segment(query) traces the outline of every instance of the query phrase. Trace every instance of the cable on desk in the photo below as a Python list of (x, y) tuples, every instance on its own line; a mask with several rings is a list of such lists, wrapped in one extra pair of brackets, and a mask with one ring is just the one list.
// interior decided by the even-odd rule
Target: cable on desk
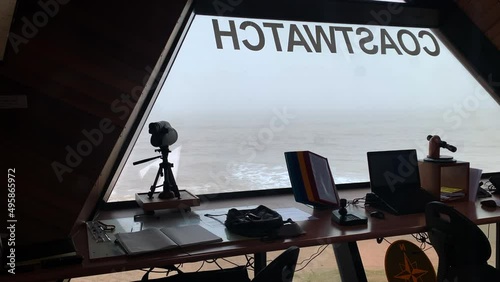
[(216, 217), (223, 216), (227, 216), (227, 214), (220, 214), (216, 215), (212, 214), (204, 214), (205, 217), (208, 217), (219, 222), (220, 223), (224, 225), (224, 224), (225, 223)]
[(324, 252), (325, 250), (329, 245), (325, 245), (318, 247), (318, 250), (307, 259), (305, 259), (299, 263), (297, 263), (297, 266), (301, 265), (305, 262), (307, 261), (307, 263), (303, 266), (300, 268), (295, 270), (295, 272), (301, 271), (301, 270), (305, 269), (310, 262), (311, 262)]
[(247, 261), (246, 267), (252, 269), (254, 269), (255, 268), (254, 263), (255, 260), (254, 257), (250, 256), (247, 254), (245, 254), (245, 257)]
[[(411, 234), (411, 235), (414, 239), (420, 243), (419, 249), (420, 248), (423, 252), (425, 252), (433, 248), (431, 242), (430, 242), (428, 234), (424, 232), (425, 233), (421, 233)], [(384, 241), (388, 243), (390, 246), (392, 243), (390, 241), (385, 238), (377, 238), (376, 240), (378, 244), (380, 244)], [(429, 245), (429, 247), (426, 246)]]
[(224, 269), (217, 263), (217, 259), (213, 259), (209, 260), (207, 260), (203, 261), (210, 264), (213, 263), (220, 269)]
[[(184, 272), (180, 269), (183, 267), (183, 264), (179, 264), (178, 266), (172, 266), (162, 267), (166, 269), (166, 271), (153, 271), (154, 267), (150, 268), (149, 270), (143, 269), (140, 270), (146, 272), (142, 278), (147, 280), (140, 280), (143, 281), (147, 281), (150, 272), (151, 273), (165, 273), (167, 277), (168, 275), (169, 277), (170, 272), (175, 271), (178, 273), (182, 273)], [(215, 259), (205, 260), (201, 261), (201, 264), (198, 269), (193, 272), (198, 272), (202, 270), (206, 263), (207, 264), (216, 264), (219, 269), (225, 269), (216, 261), (220, 259), (222, 260), (235, 266), (240, 266), (240, 265), (229, 260), (225, 258), (219, 258), (219, 259)], [(245, 256), (247, 262), (244, 266), (248, 269), (252, 269), (254, 268), (253, 263), (253, 257), (246, 255)]]
[(235, 266), (239, 266), (239, 265), (225, 258), (219, 258), (222, 260)]
[(360, 202), (365, 203), (365, 197), (360, 197), (362, 198), (354, 198), (351, 202), (350, 200), (349, 204), (356, 205), (360, 204)]
[(378, 244), (380, 244), (384, 242), (384, 241), (390, 245), (393, 244), (384, 237), (380, 237), (375, 239)]
[[(153, 273), (165, 273), (167, 274), (173, 271), (182, 272), (180, 269), (183, 265), (182, 263), (177, 266), (174, 265), (162, 267), (151, 267), (149, 270), (145, 269), (138, 269), (141, 271)], [(162, 268), (166, 270), (160, 271), (156, 271), (152, 270), (155, 268)]]
[(142, 271), (146, 271), (146, 273), (142, 276), (141, 281), (149, 281), (149, 274), (152, 273), (159, 273), (166, 274), (168, 277), (171, 271), (176, 271), (178, 274), (183, 273), (180, 269), (180, 268), (182, 265), (181, 263), (179, 266), (171, 265), (163, 267), (161, 267), (166, 269), (166, 271), (156, 271), (152, 270), (156, 267), (152, 267), (148, 269), (150, 270), (140, 269)]
[[(196, 272), (200, 271), (204, 265), (205, 261), (207, 263), (215, 263), (220, 269), (224, 269), (217, 263), (217, 260), (222, 260), (235, 266), (240, 266), (240, 265), (229, 260), (225, 258), (218, 258), (220, 259), (205, 260), (203, 262), (199, 269)], [(254, 258), (245, 254), (245, 258), (247, 262), (245, 265), (245, 268), (253, 270), (254, 268), (253, 262)]]
[(486, 186), (488, 191), (490, 192), (494, 192), (496, 191), (496, 187), (488, 180), (484, 183), (484, 186)]
[(424, 250), (426, 249), (426, 245), (432, 245), (430, 242), (429, 237), (427, 233), (418, 233), (416, 234), (411, 234), (414, 239), (421, 243), (420, 245), (420, 249)]
[(199, 272), (203, 267), (205, 263), (205, 261), (202, 261), (202, 262), (201, 266), (194, 272)]
[(146, 272), (143, 276), (142, 275), (141, 281), (148, 281), (149, 279), (149, 273), (151, 273), (153, 271), (154, 267), (152, 267), (147, 271)]
[(98, 220), (99, 221), (95, 221), (102, 227), (103, 231), (104, 231), (108, 232), (107, 231), (111, 232), (115, 230), (115, 225), (110, 224), (106, 224)]

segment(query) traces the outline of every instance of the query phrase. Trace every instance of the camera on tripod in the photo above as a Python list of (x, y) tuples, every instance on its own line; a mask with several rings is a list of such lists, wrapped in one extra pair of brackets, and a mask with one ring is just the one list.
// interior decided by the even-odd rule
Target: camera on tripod
[[(168, 162), (168, 156), (170, 152), (169, 147), (177, 141), (178, 137), (177, 131), (166, 121), (162, 121), (158, 122), (149, 123), (149, 132), (151, 136), (150, 142), (152, 146), (160, 148), (154, 151), (158, 152), (162, 155), (138, 161), (133, 163), (133, 165), (137, 165), (160, 158), (162, 161), (159, 166), (155, 179), (148, 193), (148, 197), (152, 199), (155, 192), (155, 189), (163, 186), (163, 191), (157, 196), (161, 199), (171, 199), (175, 197), (180, 198), (179, 190), (174, 178), (172, 171), (173, 164)], [(163, 177), (163, 184), (157, 185), (160, 176)]]

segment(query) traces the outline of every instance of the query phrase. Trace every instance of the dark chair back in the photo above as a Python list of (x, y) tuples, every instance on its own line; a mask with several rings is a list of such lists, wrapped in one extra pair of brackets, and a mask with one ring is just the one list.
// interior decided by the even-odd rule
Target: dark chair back
[(491, 255), (491, 247), (488, 239), (478, 226), (462, 214), (452, 207), (440, 202), (432, 202), (427, 204), (425, 212), (427, 229), (431, 243), (437, 252), (439, 259), (438, 272), (437, 270), (438, 281), (444, 281), (455, 275), (453, 272), (457, 272), (462, 268), (468, 268), (476, 266), (485, 266)]
[(294, 247), (290, 247), (281, 254), (276, 258), (256, 275), (252, 282), (290, 282), (293, 280), (295, 269), (297, 262), (300, 248), (292, 246)]

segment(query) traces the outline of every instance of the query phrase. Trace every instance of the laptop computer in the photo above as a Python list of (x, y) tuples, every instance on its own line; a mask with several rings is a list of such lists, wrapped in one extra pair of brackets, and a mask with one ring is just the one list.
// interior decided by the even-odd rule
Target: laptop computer
[(420, 187), (420, 177), (416, 150), (411, 149), (409, 150), (402, 150), (369, 152), (367, 153), (369, 172), (371, 192), (376, 195), (380, 203), (375, 203), (375, 207), (380, 208), (392, 213), (399, 215), (424, 212), (426, 204), (439, 199)]

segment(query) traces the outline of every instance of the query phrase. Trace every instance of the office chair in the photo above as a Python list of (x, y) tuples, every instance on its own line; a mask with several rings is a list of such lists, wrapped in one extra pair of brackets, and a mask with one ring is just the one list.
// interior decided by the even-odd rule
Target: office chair
[(290, 282), (293, 280), (295, 269), (297, 262), (300, 248), (293, 246), (286, 250), (276, 258), (256, 275), (252, 282)]
[(437, 282), (471, 282), (494, 281), (500, 281), (500, 271), (486, 263), (491, 255), (491, 247), (488, 239), (478, 226), (452, 207), (440, 202), (435, 201), (427, 204), (425, 212), (427, 231), (431, 242), (439, 257), (437, 276)]

